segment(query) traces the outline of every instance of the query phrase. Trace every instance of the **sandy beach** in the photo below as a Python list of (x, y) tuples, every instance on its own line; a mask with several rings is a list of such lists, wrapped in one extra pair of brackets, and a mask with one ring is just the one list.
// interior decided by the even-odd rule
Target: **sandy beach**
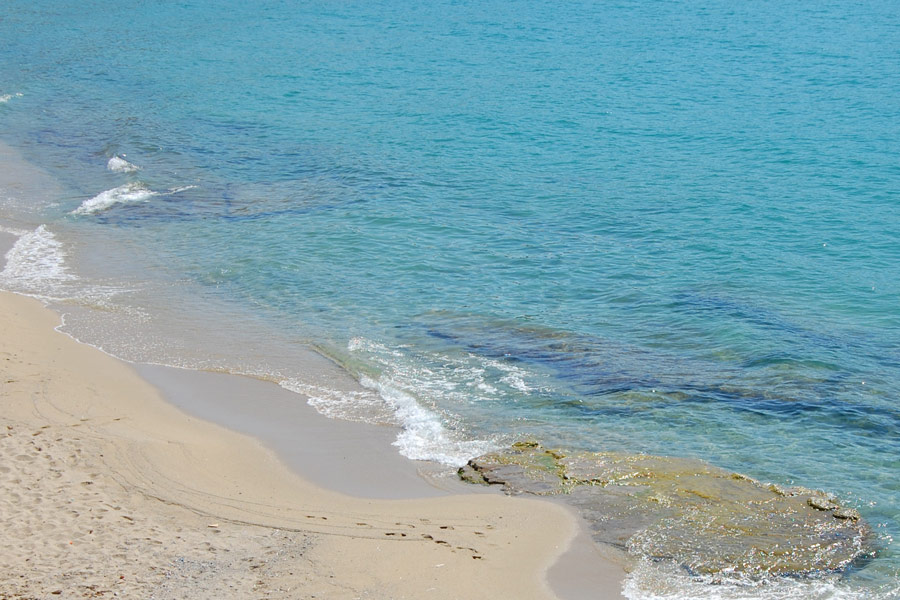
[[(379, 460), (393, 452), (378, 433), (347, 429), (337, 438), (374, 446), (367, 458), (348, 458), (348, 446), (324, 446), (315, 455), (289, 451), (291, 435), (265, 444), (253, 436), (253, 423), (231, 409), (221, 411), (231, 428), (199, 418), (202, 402), (215, 406), (216, 395), (256, 394), (262, 388), (288, 394), (273, 384), (232, 376), (194, 373), (193, 384), (166, 373), (150, 375), (154, 387), (131, 366), (55, 331), (60, 318), (35, 300), (3, 292), (0, 296), (0, 391), (3, 420), (0, 431), (0, 533), (4, 550), (0, 555), (0, 598), (126, 597), (131, 598), (620, 598), (622, 569), (602, 560), (580, 532), (575, 518), (563, 507), (544, 501), (486, 493), (448, 494), (414, 475), (414, 464), (399, 458)], [(313, 438), (319, 424), (311, 423), (292, 438)], [(176, 406), (165, 399), (179, 390), (190, 406)], [(375, 478), (342, 488), (341, 482), (363, 481), (355, 473), (377, 474)]]

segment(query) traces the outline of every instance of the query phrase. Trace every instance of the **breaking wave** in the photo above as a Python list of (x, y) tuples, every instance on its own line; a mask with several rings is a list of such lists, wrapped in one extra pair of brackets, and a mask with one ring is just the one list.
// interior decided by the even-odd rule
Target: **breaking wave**
[(65, 263), (66, 253), (62, 245), (44, 224), (31, 232), (4, 228), (5, 232), (18, 236), (18, 239), (10, 250), (5, 254), (6, 263), (0, 275), (0, 285), (20, 292), (36, 294), (47, 294), (77, 279), (70, 271)]
[(840, 574), (828, 574), (806, 577), (783, 577), (734, 579), (723, 581), (706, 576), (694, 576), (675, 566), (642, 559), (627, 576), (622, 592), (624, 597), (630, 600), (849, 600), (895, 600), (900, 592), (900, 587), (889, 585), (877, 590), (856, 588), (843, 579)]
[(489, 440), (471, 440), (461, 439), (446, 428), (441, 417), (436, 413), (424, 407), (412, 396), (390, 382), (363, 377), (360, 382), (364, 387), (378, 391), (379, 396), (392, 408), (401, 425), (401, 431), (393, 444), (398, 447), (401, 455), (414, 460), (426, 460), (457, 467), (465, 465), (468, 460), (499, 448), (498, 444)]
[[(348, 350), (352, 353), (363, 353), (380, 367), (380, 374), (371, 373), (357, 375), (363, 389), (353, 391), (332, 389), (291, 379), (281, 382), (282, 387), (307, 396), (309, 404), (321, 414), (338, 419), (399, 426), (400, 430), (394, 443), (401, 455), (414, 460), (428, 460), (455, 467), (463, 466), (469, 459), (499, 449), (500, 444), (491, 439), (476, 439), (452, 428), (453, 417), (427, 405), (423, 400), (449, 392), (441, 387), (453, 386), (452, 382), (423, 379), (400, 348), (391, 348), (366, 338), (356, 337), (349, 341)], [(436, 373), (436, 379), (443, 379)]]
[(105, 191), (85, 201), (76, 209), (72, 211), (72, 215), (94, 215), (107, 210), (117, 205), (144, 202), (156, 196), (176, 194), (197, 187), (192, 185), (173, 188), (165, 192), (160, 192), (152, 190), (144, 184), (139, 182), (133, 182)]
[(141, 202), (145, 201), (159, 194), (154, 192), (141, 183), (130, 183), (103, 192), (83, 202), (72, 214), (85, 215), (95, 214), (106, 210), (118, 204)]
[(0, 231), (16, 236), (17, 240), (5, 255), (5, 264), (0, 274), (0, 289), (51, 300), (76, 300), (83, 301), (95, 306), (106, 305), (111, 298), (129, 290), (121, 287), (102, 285), (83, 280), (72, 271), (67, 263), (68, 254), (65, 245), (43, 224), (32, 231), (22, 230), (0, 226)]
[(123, 158), (118, 156), (114, 156), (107, 162), (107, 170), (114, 172), (132, 173), (140, 170), (142, 168), (129, 162)]

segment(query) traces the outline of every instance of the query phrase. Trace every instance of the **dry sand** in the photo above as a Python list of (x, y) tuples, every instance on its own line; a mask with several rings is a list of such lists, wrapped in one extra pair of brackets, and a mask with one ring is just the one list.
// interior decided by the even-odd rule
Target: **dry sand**
[[(564, 508), (548, 502), (490, 494), (473, 494), (401, 500), (366, 500), (323, 489), (298, 476), (275, 453), (254, 438), (192, 416), (169, 403), (128, 365), (53, 330), (59, 318), (32, 299), (0, 293), (0, 586), (0, 598), (62, 598), (109, 597), (170, 599), (319, 598), (466, 598), (554, 598), (544, 574), (577, 535), (577, 522)], [(591, 584), (593, 598), (620, 598), (621, 571), (604, 564), (581, 574), (575, 561), (565, 561), (553, 571)], [(573, 585), (563, 593), (570, 597), (587, 597), (584, 586)]]

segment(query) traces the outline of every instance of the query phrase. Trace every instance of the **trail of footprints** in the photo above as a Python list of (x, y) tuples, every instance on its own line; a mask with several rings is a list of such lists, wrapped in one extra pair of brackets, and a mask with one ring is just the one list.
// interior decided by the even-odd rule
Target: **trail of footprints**
[[(313, 542), (302, 531), (274, 533), (266, 528), (240, 532), (203, 521), (194, 527), (182, 527), (125, 510), (131, 494), (112, 479), (92, 469), (91, 451), (82, 451), (83, 442), (74, 427), (56, 426), (30, 430), (19, 424), (0, 424), (0, 525), (11, 539), (19, 540), (17, 547), (0, 552), (0, 597), (61, 597), (55, 593), (61, 589), (65, 597), (111, 597), (116, 594), (134, 597), (155, 597), (161, 600), (183, 597), (184, 586), (201, 584), (212, 598), (241, 587), (249, 596), (259, 596), (265, 587), (266, 597), (290, 597), (267, 585), (260, 569), (287, 582), (302, 580), (306, 549)], [(454, 553), (465, 553), (475, 560), (484, 560), (484, 553), (477, 548), (453, 542), (455, 528), (421, 519), (416, 522), (374, 523), (364, 517), (350, 518), (340, 515), (307, 514), (308, 531), (325, 533), (350, 529), (357, 535), (393, 541), (432, 543)], [(467, 526), (465, 530), (486, 541), (493, 526), (484, 523), (476, 532)], [(144, 556), (140, 563), (135, 560), (136, 552)]]
[[(383, 532), (383, 536), (399, 541), (422, 541), (431, 542), (449, 549), (453, 552), (461, 551), (470, 553), (473, 559), (480, 560), (484, 558), (483, 553), (475, 548), (455, 545), (441, 537), (439, 533), (437, 537), (430, 533), (419, 533), (417, 537), (414, 531), (400, 531), (392, 530)], [(356, 521), (354, 526), (373, 531), (385, 528), (382, 526), (374, 525), (361, 521)], [(417, 530), (417, 526), (409, 523), (395, 522), (394, 527), (402, 527), (408, 530)], [(454, 526), (446, 525), (441, 525), (436, 528), (443, 533), (455, 530)], [(319, 515), (306, 515), (306, 519), (328, 521), (327, 517)], [(428, 519), (420, 519), (423, 527), (429, 528), (433, 527)], [(481, 531), (473, 531), (474, 535), (484, 538), (486, 534)], [(487, 524), (482, 528), (488, 530), (493, 529), (493, 525)]]

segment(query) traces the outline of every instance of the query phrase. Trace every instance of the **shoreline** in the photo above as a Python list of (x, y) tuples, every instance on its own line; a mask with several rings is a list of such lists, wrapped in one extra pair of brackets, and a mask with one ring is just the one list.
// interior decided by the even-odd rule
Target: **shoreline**
[[(4, 482), (14, 500), (3, 507), (6, 540), (29, 539), (29, 543), (3, 560), (3, 594), (43, 595), (60, 591), (65, 598), (116, 591), (130, 595), (243, 597), (249, 592), (266, 597), (355, 597), (361, 594), (398, 598), (447, 597), (586, 598), (587, 589), (596, 598), (598, 584), (608, 589), (600, 598), (620, 598), (624, 573), (616, 564), (585, 564), (599, 556), (568, 510), (550, 502), (462, 490), (455, 482), (441, 491), (418, 475), (414, 463), (397, 455), (374, 426), (332, 420), (317, 414), (297, 395), (269, 383), (238, 376), (127, 364), (54, 330), (60, 319), (36, 300), (6, 292), (0, 293), (0, 318), (4, 322), (3, 359), (6, 368), (2, 398), (6, 425)], [(229, 394), (234, 399), (249, 393), (267, 397), (269, 411), (280, 393), (290, 394), (305, 428), (292, 457), (279, 447), (291, 445), (290, 421), (281, 413), (254, 420), (232, 402), (228, 412), (237, 430), (194, 417), (170, 397), (179, 393), (206, 403)], [(361, 476), (350, 485), (336, 477), (342, 472)], [(278, 440), (263, 438), (280, 424)], [(162, 391), (152, 384), (168, 378)]]

